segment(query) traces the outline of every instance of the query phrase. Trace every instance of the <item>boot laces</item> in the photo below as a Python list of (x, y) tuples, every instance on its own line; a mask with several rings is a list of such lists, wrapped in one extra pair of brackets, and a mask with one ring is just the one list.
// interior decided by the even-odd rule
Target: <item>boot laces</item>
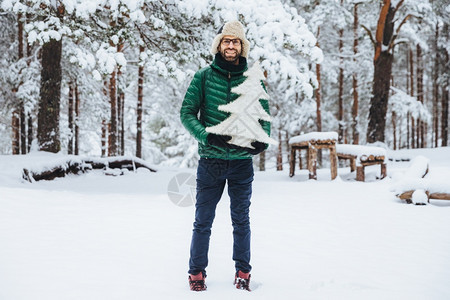
[(206, 286), (205, 281), (204, 279), (200, 280), (191, 280), (189, 277), (190, 289), (193, 291), (201, 291), (206, 290)]
[(236, 288), (239, 289), (246, 290), (250, 291), (250, 285), (249, 287), (250, 279), (246, 279), (238, 277), (236, 279)]

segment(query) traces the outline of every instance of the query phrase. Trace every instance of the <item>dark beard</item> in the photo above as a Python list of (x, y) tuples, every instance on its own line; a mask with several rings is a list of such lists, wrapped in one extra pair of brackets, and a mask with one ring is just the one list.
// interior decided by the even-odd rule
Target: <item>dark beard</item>
[(228, 57), (225, 55), (225, 51), (228, 49), (224, 49), (223, 51), (220, 51), (220, 53), (223, 59), (228, 62), (230, 63), (234, 63), (239, 60), (240, 55), (241, 57), (241, 52), (240, 52), (236, 50), (236, 56), (234, 57)]
[(225, 60), (221, 54), (220, 51), (216, 53), (214, 61), (216, 62), (217, 66), (223, 69), (224, 70), (231, 72), (243, 72), (245, 69), (247, 65), (247, 61), (245, 57), (241, 56), (240, 55), (238, 63), (240, 64), (236, 65)]

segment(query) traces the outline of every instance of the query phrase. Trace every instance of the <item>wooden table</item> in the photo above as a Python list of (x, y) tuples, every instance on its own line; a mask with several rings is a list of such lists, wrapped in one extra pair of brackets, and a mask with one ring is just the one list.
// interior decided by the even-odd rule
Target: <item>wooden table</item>
[(309, 173), (309, 179), (317, 179), (316, 164), (317, 166), (317, 149), (329, 149), (330, 153), (329, 158), (330, 156), (331, 180), (335, 179), (337, 176), (337, 166), (336, 143), (336, 139), (328, 139), (326, 140), (313, 140), (303, 141), (298, 143), (294, 143), (290, 144), (291, 151), (290, 156), (290, 171), (289, 176), (291, 177), (295, 175), (296, 153), (299, 150), (300, 162), (301, 167), (301, 150), (307, 150), (307, 162)]

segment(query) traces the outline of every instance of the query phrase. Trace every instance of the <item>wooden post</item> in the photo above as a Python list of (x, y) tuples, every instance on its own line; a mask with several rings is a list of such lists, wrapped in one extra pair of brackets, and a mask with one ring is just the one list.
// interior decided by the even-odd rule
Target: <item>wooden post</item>
[(317, 150), (313, 145), (309, 145), (308, 148), (308, 165), (309, 175), (309, 179), (317, 179), (316, 167), (317, 159)]
[(337, 176), (337, 157), (335, 144), (330, 147), (330, 153), (331, 175), (331, 179), (334, 180)]
[(301, 153), (302, 155), (301, 149), (297, 150), (299, 151), (299, 169), (302, 170), (303, 168), (302, 157)]
[(295, 168), (296, 152), (295, 148), (291, 146), (290, 164), (290, 171), (289, 176), (292, 177), (295, 175)]
[(381, 163), (381, 178), (385, 178), (387, 174), (386, 173), (386, 165), (385, 163)]
[(356, 169), (356, 159), (354, 158), (350, 158), (350, 166), (351, 172), (354, 172)]
[(363, 181), (363, 182), (365, 181), (364, 166), (357, 166), (356, 171), (356, 180), (359, 181)]

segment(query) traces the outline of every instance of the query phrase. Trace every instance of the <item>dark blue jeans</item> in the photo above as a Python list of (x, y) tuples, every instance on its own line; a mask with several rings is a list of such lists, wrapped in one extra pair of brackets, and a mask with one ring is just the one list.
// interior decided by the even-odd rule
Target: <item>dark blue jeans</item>
[(190, 251), (189, 274), (197, 274), (201, 271), (206, 277), (206, 268), (208, 264), (208, 254), (211, 229), (215, 214), (216, 206), (222, 196), (226, 181), (228, 185), (228, 192), (230, 199), (230, 206), (233, 231), (233, 259), (235, 263), (236, 271), (250, 272), (251, 268), (250, 261), (250, 236), (251, 238), (249, 215), (250, 200), (252, 191), (253, 171), (253, 164), (251, 159), (226, 160), (206, 158), (200, 158), (197, 173), (197, 187), (195, 219)]

